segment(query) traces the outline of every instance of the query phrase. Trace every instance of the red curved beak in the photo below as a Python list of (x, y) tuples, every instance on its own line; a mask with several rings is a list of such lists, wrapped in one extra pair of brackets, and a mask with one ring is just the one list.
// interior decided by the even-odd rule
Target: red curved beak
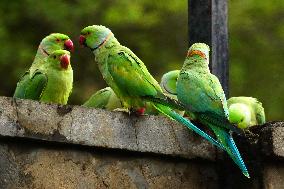
[(85, 46), (86, 46), (85, 41), (86, 43), (86, 37), (82, 35), (80, 35), (79, 40), (80, 45)]
[(74, 48), (72, 40), (69, 39), (65, 41), (64, 45), (65, 49), (71, 52), (75, 51), (74, 50)]
[(69, 64), (70, 64), (70, 56), (66, 54), (65, 54), (61, 56), (60, 59), (60, 63), (62, 68), (67, 69)]

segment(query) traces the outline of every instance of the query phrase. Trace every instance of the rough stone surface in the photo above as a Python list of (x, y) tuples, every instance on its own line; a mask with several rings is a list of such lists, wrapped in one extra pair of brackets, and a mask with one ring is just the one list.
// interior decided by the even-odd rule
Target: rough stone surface
[[(55, 147), (44, 144), (41, 145), (22, 142), (21, 148), (12, 142), (0, 142), (0, 151), (5, 154), (0, 160), (0, 169), (5, 174), (1, 174), (0, 179), (1, 188), (48, 189), (60, 188), (69, 189), (89, 189), (119, 188), (136, 189), (151, 188), (155, 189), (159, 188), (164, 189), (169, 188), (184, 188), (213, 189), (218, 188), (217, 175), (213, 164), (209, 164), (205, 162), (184, 161), (178, 161), (171, 159), (165, 159), (158, 157), (151, 157), (133, 154), (130, 156), (126, 154), (103, 152), (93, 152), (89, 149), (67, 148), (64, 146), (53, 148)], [(6, 160), (12, 159), (11, 162)], [(5, 162), (1, 161), (4, 158)]]
[[(284, 122), (269, 122), (267, 123), (261, 127), (257, 127), (256, 130), (258, 137), (257, 139), (262, 152), (265, 156), (280, 159), (284, 159)], [(254, 131), (255, 132), (253, 128), (252, 131)]]
[(29, 100), (14, 99), (6, 97), (0, 97), (0, 136), (23, 137), (44, 140), (61, 142), (116, 149), (123, 149), (133, 151), (157, 153), (183, 157), (188, 158), (200, 158), (214, 160), (216, 155), (214, 147), (206, 141), (178, 123), (161, 116), (144, 116), (140, 117), (130, 116), (124, 113), (118, 112), (111, 112), (98, 109), (86, 108), (78, 106), (61, 106), (53, 104), (46, 104)]
[(7, 146), (1, 146), (0, 149), (0, 188), (13, 188), (14, 183), (18, 183), (19, 181), (19, 175), (18, 166), (15, 161), (14, 157), (10, 152), (9, 154), (9, 150)]
[(216, 150), (213, 146), (183, 126), (164, 117), (152, 116), (133, 117), (121, 112), (111, 112), (97, 109), (85, 108), (78, 106), (61, 106), (53, 104), (48, 104), (27, 100), (17, 100), (5, 97), (0, 97), (0, 189), (13, 188), (83, 188), (214, 188), (241, 188), (245, 189), (284, 188), (284, 122), (272, 122), (250, 128), (245, 137), (235, 135), (234, 138), (250, 173), (251, 179), (245, 178), (238, 168), (226, 154)]
[(264, 188), (267, 189), (283, 189), (284, 185), (284, 162), (275, 162), (274, 165), (271, 161), (271, 163), (268, 163), (264, 169), (264, 176), (263, 174), (264, 181), (263, 179), (264, 184)]
[(284, 126), (283, 122), (277, 122), (279, 123), (274, 123), (272, 126), (271, 133), (273, 150), (273, 154), (279, 157), (280, 157), (284, 158)]
[(18, 131), (17, 122), (17, 113), (15, 108), (13, 99), (4, 97), (0, 97), (0, 123), (1, 135), (6, 136), (12, 136), (17, 135)]

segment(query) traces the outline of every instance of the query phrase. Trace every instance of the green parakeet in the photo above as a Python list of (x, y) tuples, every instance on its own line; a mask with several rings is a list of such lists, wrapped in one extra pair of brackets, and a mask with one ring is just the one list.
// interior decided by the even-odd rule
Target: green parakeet
[(52, 103), (67, 104), (68, 98), (71, 93), (72, 89), (73, 81), (73, 72), (72, 68), (70, 64), (70, 53), (65, 50), (56, 50), (50, 54), (47, 58), (46, 58), (41, 61), (45, 61), (40, 68), (36, 70), (32, 73), (30, 72), (23, 77), (26, 78), (21, 80), (17, 83), (17, 87), (14, 96), (20, 96), (24, 99), (29, 99), (38, 100), (44, 102)]
[(112, 110), (119, 108), (122, 108), (120, 99), (118, 98), (114, 92), (110, 87), (107, 87), (98, 91), (89, 98), (83, 105), (83, 106), (88, 107), (99, 108), (103, 109)]
[[(164, 93), (171, 97), (172, 98), (177, 100), (176, 84), (178, 77), (180, 73), (180, 70), (173, 70), (164, 74), (161, 79), (160, 85)], [(182, 111), (175, 109), (175, 111), (181, 115), (184, 115), (184, 111)]]
[(231, 123), (237, 124), (239, 128), (244, 129), (245, 129), (251, 126), (256, 125), (264, 124), (265, 122), (265, 114), (264, 109), (261, 102), (260, 102), (255, 98), (250, 97), (246, 97), (240, 96), (242, 97), (232, 97), (228, 99), (229, 115), (229, 119)]
[[(105, 88), (98, 91), (89, 98), (83, 105), (83, 106), (88, 107), (100, 108), (110, 110), (114, 110), (118, 108), (122, 108), (120, 99), (118, 98), (114, 92), (109, 86)], [(176, 84), (177, 78), (179, 74), (179, 70), (175, 70), (167, 73), (162, 76), (160, 85), (163, 90), (165, 93), (173, 98), (177, 99), (176, 94)], [(146, 107), (145, 114), (155, 115), (159, 113), (158, 112), (153, 106), (146, 104)], [(181, 114), (182, 116), (183, 112), (175, 110), (176, 111), (180, 114)]]
[(176, 84), (178, 77), (180, 73), (180, 70), (174, 70), (166, 73), (162, 76), (160, 84), (161, 87), (164, 92), (165, 93), (171, 96), (172, 98), (177, 99)]
[(33, 62), (31, 66), (28, 71), (26, 71), (24, 75), (20, 78), (22, 84), (17, 86), (16, 90), (14, 94), (14, 97), (19, 98), (24, 98), (26, 97), (22, 96), (23, 93), (16, 91), (24, 91), (25, 89), (26, 88), (22, 88), (28, 85), (24, 84), (25, 82), (29, 82), (30, 76), (32, 74), (38, 69), (46, 62), (48, 62), (44, 60), (54, 51), (57, 50), (61, 50), (65, 49), (69, 51), (73, 51), (73, 43), (69, 38), (68, 36), (63, 34), (57, 33), (52, 33), (44, 38), (41, 42), (39, 46)]
[(144, 112), (146, 105), (146, 100), (161, 112), (169, 117), (178, 121), (199, 134), (217, 146), (221, 148), (223, 147), (214, 139), (195, 126), (188, 120), (179, 115), (166, 105), (158, 102), (157, 101), (165, 98), (161, 88), (156, 80), (151, 75), (144, 64), (131, 50), (126, 47), (121, 45), (110, 30), (103, 26), (94, 25), (86, 27), (82, 31), (79, 40), (80, 44), (86, 46), (92, 50), (95, 56), (95, 60), (105, 81), (113, 90), (122, 102), (123, 107), (140, 113)]
[(41, 60), (47, 57), (53, 52), (56, 50), (67, 50), (71, 52), (74, 48), (72, 40), (70, 40), (68, 36), (60, 33), (52, 33), (44, 38), (41, 42), (39, 46), (33, 62), (31, 67), (30, 67), (29, 71), (33, 73), (33, 72), (41, 66), (41, 62), (42, 63), (46, 62)]
[(208, 115), (213, 115), (229, 122), (228, 111), (227, 104), (224, 92), (220, 83), (218, 79), (215, 75), (211, 74), (209, 68), (209, 48), (206, 44), (202, 43), (195, 43), (189, 48), (188, 53), (183, 66), (180, 72), (177, 83), (177, 92), (178, 100), (182, 103), (186, 105), (190, 105), (192, 109), (190, 113), (194, 118), (198, 120), (203, 124), (210, 127), (213, 131), (217, 137), (219, 142), (222, 144), (229, 155), (240, 168), (245, 176), (249, 177), (249, 174), (240, 154), (231, 135), (230, 130), (236, 131), (238, 129), (233, 126), (229, 124), (222, 124), (222, 122), (218, 123), (218, 121), (213, 121), (212, 116), (204, 116), (204, 112), (211, 113)]

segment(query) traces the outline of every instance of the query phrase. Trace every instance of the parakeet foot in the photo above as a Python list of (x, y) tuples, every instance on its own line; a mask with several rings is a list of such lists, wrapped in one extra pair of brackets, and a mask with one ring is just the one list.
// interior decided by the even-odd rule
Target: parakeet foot
[(132, 115), (139, 116), (146, 115), (144, 114), (146, 109), (145, 107), (144, 107), (137, 109), (130, 109), (130, 114)]
[(144, 108), (141, 108), (137, 110), (136, 109), (136, 114), (140, 116), (143, 115), (144, 115), (146, 108), (142, 107)]

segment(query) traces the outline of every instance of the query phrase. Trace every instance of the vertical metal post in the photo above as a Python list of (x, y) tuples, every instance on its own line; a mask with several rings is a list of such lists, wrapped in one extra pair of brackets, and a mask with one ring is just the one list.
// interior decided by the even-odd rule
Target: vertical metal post
[(189, 38), (189, 45), (198, 42), (202, 42), (208, 44), (211, 48), (211, 55), (210, 68), (213, 74), (219, 78), (227, 98), (229, 94), (228, 85), (229, 80), (228, 47), (228, 26), (227, 21), (228, 17), (227, 0), (188, 0), (188, 16)]

